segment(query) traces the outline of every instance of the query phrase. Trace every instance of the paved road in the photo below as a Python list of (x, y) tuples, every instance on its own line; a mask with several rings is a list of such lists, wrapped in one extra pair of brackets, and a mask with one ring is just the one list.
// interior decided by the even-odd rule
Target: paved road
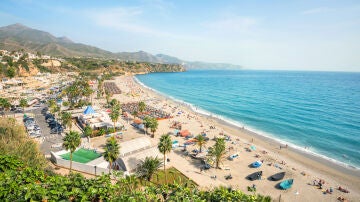
[[(50, 155), (50, 151), (57, 151), (61, 150), (62, 139), (63, 139), (62, 135), (56, 134), (50, 134), (50, 127), (49, 129), (47, 122), (46, 124), (45, 118), (43, 114), (41, 114), (41, 109), (45, 107), (47, 105), (41, 105), (41, 107), (37, 107), (37, 108), (34, 107), (26, 109), (25, 112), (32, 113), (35, 115), (35, 119), (37, 123), (40, 127), (42, 133), (40, 138), (37, 138), (40, 144), (40, 150), (46, 155)], [(56, 145), (60, 145), (60, 147), (53, 147)]]

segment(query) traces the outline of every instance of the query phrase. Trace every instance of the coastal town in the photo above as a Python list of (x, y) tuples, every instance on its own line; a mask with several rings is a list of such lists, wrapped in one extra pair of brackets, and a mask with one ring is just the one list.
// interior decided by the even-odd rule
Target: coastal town
[[(157, 169), (175, 170), (201, 189), (211, 190), (221, 186), (239, 190), (249, 194), (255, 193), (270, 197), (275, 201), (357, 201), (360, 197), (358, 180), (305, 156), (301, 155), (288, 145), (283, 145), (255, 134), (244, 127), (239, 127), (227, 124), (216, 118), (198, 113), (185, 103), (175, 101), (161, 95), (140, 83), (132, 72), (125, 72), (121, 76), (101, 73), (94, 77), (87, 76), (78, 71), (70, 71), (54, 73), (37, 71), (29, 75), (14, 76), (10, 71), (7, 77), (2, 78), (0, 85), (1, 93), (1, 113), (3, 117), (15, 118), (18, 124), (22, 126), (27, 135), (36, 143), (56, 174), (66, 175), (71, 171), (81, 173), (90, 179), (100, 175), (110, 173), (111, 179), (116, 179), (116, 173), (126, 176), (141, 176), (144, 163), (154, 159), (159, 161)], [(26, 60), (41, 59), (49, 60), (51, 56), (21, 52), (12, 52), (2, 50), (0, 59), (4, 65), (9, 61), (16, 62), (26, 55)], [(73, 148), (68, 146), (70, 136), (78, 134), (80, 141)], [(162, 150), (163, 138), (170, 142), (166, 149)], [(60, 58), (50, 60), (62, 62)], [(114, 153), (112, 145), (117, 145)], [(111, 159), (108, 155), (115, 155)], [(152, 172), (148, 179), (152, 179)], [(49, 67), (54, 66), (54, 61)]]

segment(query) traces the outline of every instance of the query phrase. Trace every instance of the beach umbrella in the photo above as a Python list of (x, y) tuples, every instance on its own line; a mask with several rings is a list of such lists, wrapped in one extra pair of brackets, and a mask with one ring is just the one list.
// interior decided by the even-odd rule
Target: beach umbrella
[(95, 111), (90, 105), (88, 106), (87, 107), (83, 113), (83, 114), (87, 115), (90, 114), (94, 114), (95, 112)]
[(254, 151), (256, 150), (256, 148), (253, 144), (251, 147), (250, 145), (250, 149)]

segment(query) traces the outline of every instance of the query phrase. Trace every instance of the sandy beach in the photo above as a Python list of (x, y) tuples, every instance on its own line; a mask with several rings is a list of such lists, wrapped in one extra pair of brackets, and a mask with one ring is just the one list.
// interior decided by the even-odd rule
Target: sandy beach
[[(180, 147), (173, 150), (169, 156), (171, 160), (167, 166), (173, 166), (193, 180), (203, 189), (208, 189), (212, 187), (221, 185), (235, 187), (249, 194), (247, 187), (255, 185), (257, 189), (257, 193), (271, 196), (276, 201), (339, 201), (337, 197), (343, 197), (347, 201), (360, 201), (360, 172), (357, 170), (343, 168), (334, 164), (308, 154), (299, 152), (299, 151), (285, 145), (281, 145), (277, 142), (271, 139), (263, 137), (253, 132), (241, 127), (239, 128), (221, 120), (194, 112), (189, 106), (172, 100), (138, 84), (131, 75), (116, 77), (114, 81), (123, 93), (112, 96), (117, 99), (122, 103), (136, 102), (143, 101), (148, 105), (171, 114), (172, 118), (159, 121), (159, 126), (152, 141), (156, 144), (160, 136), (175, 131), (170, 127), (174, 121), (182, 123), (182, 129), (185, 129), (195, 136), (201, 133), (205, 133), (210, 139), (206, 145), (204, 150), (214, 144), (213, 138), (225, 135), (229, 136), (230, 141), (227, 141), (227, 150), (226, 158), (221, 166), (224, 169), (217, 169), (213, 168), (203, 171), (199, 169), (201, 162), (197, 160), (185, 155), (184, 148)], [(294, 179), (294, 184), (290, 190), (281, 190), (277, 188), (279, 182), (271, 181), (266, 178), (279, 172), (286, 172), (285, 179)], [(261, 180), (251, 181), (247, 180), (246, 176), (257, 171), (263, 171), (263, 176)], [(253, 168), (249, 165), (257, 160), (263, 161), (263, 165), (259, 168)], [(172, 136), (172, 140), (178, 140), (181, 146), (186, 142), (185, 138)], [(313, 184), (320, 180), (324, 182), (321, 190)], [(199, 147), (195, 145), (187, 146), (186, 150), (190, 152)], [(240, 156), (231, 161), (227, 159), (231, 154), (237, 154)], [(348, 190), (351, 193), (345, 193), (338, 190), (339, 186)], [(224, 175), (232, 174), (232, 179), (226, 180)], [(326, 193), (330, 188), (334, 189), (332, 193)], [(252, 146), (257, 149), (249, 149)]]

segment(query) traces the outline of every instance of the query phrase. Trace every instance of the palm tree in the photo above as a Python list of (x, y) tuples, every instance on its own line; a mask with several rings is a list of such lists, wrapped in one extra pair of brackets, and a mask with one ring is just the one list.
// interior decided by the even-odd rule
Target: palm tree
[(70, 150), (70, 173), (72, 169), (72, 155), (73, 153), (80, 144), (81, 142), (80, 134), (78, 132), (74, 131), (70, 131), (69, 133), (66, 133), (66, 135), (63, 140), (63, 146), (66, 150)]
[(151, 121), (151, 117), (147, 116), (143, 119), (143, 122), (145, 127), (145, 131), (144, 129), (146, 135), (147, 132), (147, 129), (150, 127), (152, 119)]
[(62, 112), (61, 116), (62, 124), (69, 128), (71, 131), (72, 127), (72, 116), (70, 112)]
[(25, 110), (25, 108), (28, 104), (27, 100), (24, 98), (22, 98), (19, 102), (20, 107), (24, 108), (23, 109), (24, 112)]
[(150, 127), (150, 129), (152, 133), (152, 137), (154, 138), (154, 134), (156, 131), (158, 127), (158, 122), (156, 118), (151, 118)]
[(101, 97), (99, 96), (103, 94), (103, 79), (98, 79), (98, 89), (99, 97)]
[(141, 113), (145, 111), (146, 107), (145, 103), (142, 101), (138, 103), (139, 111)]
[(109, 162), (109, 174), (111, 173), (112, 163), (119, 157), (120, 151), (119, 152), (120, 147), (116, 140), (114, 136), (111, 136), (107, 141), (105, 146), (104, 159)]
[(118, 120), (120, 116), (120, 115), (119, 111), (113, 108), (110, 114), (109, 115), (114, 124), (114, 133), (116, 130), (116, 123)]
[(109, 106), (110, 98), (111, 98), (111, 94), (107, 91), (105, 89), (106, 98), (105, 96), (106, 100), (107, 106)]
[(203, 135), (200, 134), (196, 136), (195, 139), (197, 143), (197, 145), (199, 146), (200, 154), (202, 151), (202, 147), (206, 145), (207, 142), (206, 141)]
[(150, 182), (153, 175), (161, 166), (161, 160), (156, 157), (146, 157), (145, 160), (141, 161), (142, 162), (138, 164), (136, 174), (137, 172), (137, 176)]
[(114, 107), (115, 105), (119, 105), (119, 104), (118, 100), (114, 99), (112, 99), (109, 103), (111, 107)]
[(84, 134), (86, 137), (90, 137), (92, 135), (93, 131), (93, 129), (89, 126), (87, 125), (84, 129)]
[(158, 145), (159, 152), (160, 151), (163, 155), (163, 165), (165, 177), (165, 181), (167, 184), (167, 173), (165, 172), (165, 168), (166, 154), (171, 152), (172, 146), (172, 142), (171, 138), (169, 134), (166, 134), (161, 136), (160, 141)]
[(66, 94), (70, 102), (70, 108), (73, 108), (75, 104), (75, 99), (79, 94), (79, 87), (76, 85), (71, 85), (67, 87), (64, 92), (66, 92)]
[(124, 178), (120, 178), (117, 182), (117, 186), (118, 185), (120, 190), (124, 193), (128, 193), (132, 194), (136, 192), (140, 187), (139, 186), (139, 181), (136, 176), (137, 175), (128, 175)]
[(214, 146), (209, 148), (209, 155), (215, 159), (216, 168), (219, 168), (219, 165), (223, 159), (226, 152), (226, 149), (225, 142), (224, 138), (218, 138)]

